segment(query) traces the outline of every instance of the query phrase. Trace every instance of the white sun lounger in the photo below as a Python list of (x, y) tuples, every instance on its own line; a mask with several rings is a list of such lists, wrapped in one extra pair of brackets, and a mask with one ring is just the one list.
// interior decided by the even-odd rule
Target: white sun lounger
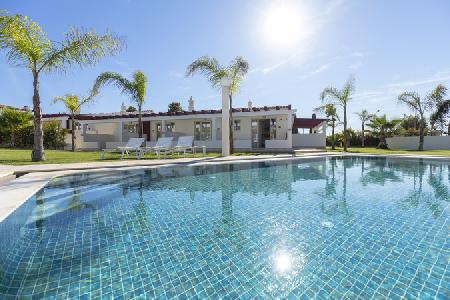
[(178, 139), (177, 145), (172, 149), (172, 153), (173, 152), (183, 153), (185, 157), (187, 152), (191, 152), (194, 156), (196, 153), (197, 149), (202, 149), (202, 152), (205, 157), (206, 153), (206, 146), (194, 146), (194, 137), (192, 136), (180, 136)]
[(162, 137), (157, 140), (157, 144), (155, 146), (151, 147), (145, 147), (141, 149), (141, 157), (146, 153), (148, 153), (155, 152), (159, 159), (161, 152), (164, 152), (164, 158), (166, 157), (166, 153), (171, 151), (172, 144), (173, 140), (173, 137)]
[(121, 146), (111, 149), (104, 149), (102, 150), (100, 159), (104, 159), (105, 155), (105, 153), (112, 153), (121, 152), (121, 159), (123, 158), (126, 153), (127, 157), (128, 157), (130, 152), (135, 151), (136, 153), (136, 158), (139, 159), (141, 158), (141, 147), (144, 142), (144, 138), (130, 138), (128, 142), (127, 142), (125, 146)]
[(189, 152), (194, 153), (194, 145), (193, 147), (194, 141), (194, 137), (192, 136), (181, 136), (178, 138), (177, 145), (171, 150), (174, 152), (180, 153), (184, 153), (184, 156), (186, 156), (186, 153)]

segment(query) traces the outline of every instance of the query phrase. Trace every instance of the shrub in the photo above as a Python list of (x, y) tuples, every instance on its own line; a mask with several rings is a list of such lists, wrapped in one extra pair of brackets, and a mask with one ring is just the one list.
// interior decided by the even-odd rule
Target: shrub
[(60, 128), (59, 123), (58, 121), (50, 121), (52, 122), (48, 122), (44, 123), (44, 128), (43, 126), (44, 134), (44, 147), (48, 149), (63, 149), (66, 144), (65, 141), (65, 136), (68, 130)]
[(34, 128), (33, 124), (29, 123), (29, 124), (22, 125), (15, 128), (12, 133), (12, 138), (13, 136), (11, 143), (12, 147), (23, 148), (31, 148), (33, 144), (34, 140)]

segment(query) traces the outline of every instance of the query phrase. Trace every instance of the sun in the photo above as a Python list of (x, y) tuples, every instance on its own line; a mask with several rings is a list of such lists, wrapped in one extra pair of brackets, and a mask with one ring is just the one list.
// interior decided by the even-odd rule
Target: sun
[(263, 39), (269, 46), (277, 48), (290, 48), (296, 45), (307, 33), (307, 28), (304, 15), (304, 11), (302, 11), (298, 5), (290, 1), (275, 1), (265, 8), (259, 25)]

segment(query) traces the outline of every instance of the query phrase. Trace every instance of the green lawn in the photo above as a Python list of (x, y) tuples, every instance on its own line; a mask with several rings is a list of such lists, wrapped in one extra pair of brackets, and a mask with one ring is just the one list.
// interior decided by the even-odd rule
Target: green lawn
[[(446, 156), (450, 156), (450, 150), (429, 150), (425, 151), (403, 150), (390, 150), (371, 148), (366, 148), (348, 148), (348, 152), (353, 153), (359, 153), (382, 154), (400, 154), (423, 155), (427, 155)], [(327, 150), (331, 152), (340, 152), (344, 150), (341, 148), (336, 148), (336, 150), (331, 150), (331, 147), (327, 147)]]
[[(0, 151), (0, 164), (15, 165), (40, 164), (52, 164), (75, 163), (87, 162), (106, 161), (116, 161), (120, 160), (120, 153), (106, 153), (104, 160), (100, 160), (100, 151), (92, 151), (74, 152), (58, 150), (45, 150), (46, 161), (40, 162), (31, 162), (31, 150), (15, 149), (6, 149), (2, 148)], [(155, 154), (150, 155), (146, 154), (143, 159), (153, 159), (157, 158)], [(207, 157), (217, 157), (220, 155), (216, 153), (207, 153)], [(129, 159), (136, 160), (135, 156), (130, 155)], [(203, 154), (196, 154), (196, 157), (203, 157)], [(183, 157), (176, 154), (175, 153), (174, 158)], [(172, 159), (172, 155), (168, 155), (168, 159)], [(193, 157), (192, 154), (188, 154), (187, 157)]]
[[(107, 153), (104, 160), (100, 160), (100, 151), (93, 151), (75, 152), (56, 150), (45, 150), (46, 156), (46, 161), (40, 162), (31, 162), (31, 150), (15, 149), (8, 149), (0, 148), (0, 164), (13, 165), (42, 164), (53, 164), (74, 163), (103, 161), (116, 161), (120, 160), (120, 153)], [(372, 148), (349, 148), (347, 152), (354, 153), (387, 154), (404, 154), (425, 155), (450, 156), (450, 150), (417, 151), (401, 150), (388, 150)], [(253, 155), (259, 155), (265, 153), (235, 153), (234, 156)], [(153, 159), (157, 158), (155, 154), (150, 155), (146, 153), (144, 159)], [(208, 153), (207, 157), (216, 157), (221, 156), (217, 153)], [(335, 150), (327, 149), (329, 152), (338, 152), (342, 151), (342, 147)], [(127, 159), (135, 160), (134, 155)], [(196, 157), (202, 157), (202, 154), (196, 154)], [(172, 159), (172, 155), (168, 155), (168, 159)], [(183, 156), (174, 155), (173, 157), (175, 158)], [(193, 157), (189, 153), (186, 157)]]

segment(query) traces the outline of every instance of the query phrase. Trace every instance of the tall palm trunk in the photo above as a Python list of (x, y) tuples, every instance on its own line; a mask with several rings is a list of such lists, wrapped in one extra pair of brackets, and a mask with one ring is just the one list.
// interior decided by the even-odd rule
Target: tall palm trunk
[(419, 146), (418, 150), (421, 151), (423, 151), (424, 141), (424, 119), (422, 115), (421, 118), (419, 122)]
[(71, 118), (71, 128), (72, 144), (72, 152), (75, 152), (75, 122), (74, 117), (75, 117), (73, 112), (72, 111)]
[(365, 145), (365, 141), (364, 130), (364, 122), (362, 122), (362, 133), (361, 131), (362, 137), (361, 135), (362, 139), (362, 147), (366, 146)]
[(332, 123), (332, 150), (335, 150), (335, 121), (333, 116)]
[(139, 138), (142, 138), (143, 134), (142, 117), (142, 106), (140, 105), (138, 105), (138, 134)]
[(347, 142), (348, 138), (347, 137), (347, 108), (345, 103), (344, 105), (344, 151), (347, 152)]
[(45, 160), (44, 152), (43, 139), (43, 134), (42, 119), (40, 99), (39, 92), (39, 76), (38, 72), (34, 71), (33, 74), (33, 92), (34, 90), (33, 99), (33, 110), (34, 114), (33, 118), (34, 128), (34, 141), (32, 153), (32, 161), (40, 161)]
[(380, 131), (379, 144), (377, 148), (382, 149), (388, 149), (386, 141), (386, 137), (384, 128), (382, 127)]
[(232, 101), (232, 95), (230, 92), (229, 100), (230, 98), (230, 102), (229, 119), (229, 140), (230, 150), (230, 154), (233, 154), (234, 147), (233, 138), (233, 127), (232, 106), (233, 108)]

